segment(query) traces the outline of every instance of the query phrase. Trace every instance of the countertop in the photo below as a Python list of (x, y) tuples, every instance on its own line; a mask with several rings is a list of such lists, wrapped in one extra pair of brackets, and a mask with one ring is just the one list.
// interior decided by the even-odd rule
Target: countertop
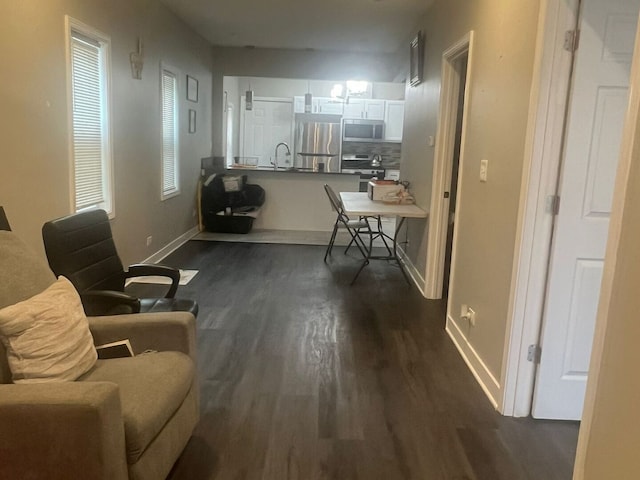
[(284, 174), (302, 174), (325, 175), (347, 175), (352, 176), (358, 174), (337, 172), (325, 172), (327, 171), (320, 172), (309, 169), (299, 169), (279, 168), (276, 170), (271, 167), (227, 167), (225, 171), (248, 174), (254, 172), (266, 172)]

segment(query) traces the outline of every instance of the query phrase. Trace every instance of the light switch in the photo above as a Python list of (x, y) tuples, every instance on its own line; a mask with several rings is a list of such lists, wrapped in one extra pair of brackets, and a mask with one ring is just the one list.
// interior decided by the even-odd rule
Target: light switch
[(433, 136), (428, 136), (428, 146), (432, 147), (435, 146), (435, 140)]
[(480, 163), (480, 181), (483, 182), (487, 182), (488, 170), (488, 160), (486, 159), (482, 159)]

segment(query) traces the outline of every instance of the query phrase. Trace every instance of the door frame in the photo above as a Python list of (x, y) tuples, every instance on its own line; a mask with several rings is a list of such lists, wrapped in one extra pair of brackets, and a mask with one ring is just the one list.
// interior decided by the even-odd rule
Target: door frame
[(573, 65), (574, 53), (564, 49), (565, 32), (578, 28), (580, 0), (542, 0), (541, 5), (535, 63), (530, 104), (517, 226), (517, 231), (508, 316), (501, 376), (502, 394), (498, 407), (499, 412), (507, 416), (528, 416), (531, 411), (536, 364), (527, 360), (529, 345), (538, 345), (541, 331), (554, 220), (555, 216), (548, 205), (548, 197), (557, 194), (560, 169), (563, 154), (567, 112)]
[[(467, 55), (467, 70), (465, 84), (470, 86), (473, 72), (474, 31), (471, 30), (442, 53), (440, 104), (437, 121), (436, 146), (434, 156), (430, 217), (428, 224), (428, 247), (425, 276), (424, 296), (429, 299), (438, 299), (442, 297), (447, 234), (449, 219), (449, 199), (444, 197), (445, 192), (450, 190), (452, 172), (461, 79), (455, 63), (463, 56)], [(459, 163), (461, 166), (465, 155), (468, 110), (470, 98), (470, 89), (466, 88), (464, 95), (463, 118), (459, 157)], [(453, 268), (456, 239), (454, 228), (451, 268)], [(463, 168), (459, 169), (458, 183), (461, 179)], [(454, 276), (450, 276), (451, 284)]]

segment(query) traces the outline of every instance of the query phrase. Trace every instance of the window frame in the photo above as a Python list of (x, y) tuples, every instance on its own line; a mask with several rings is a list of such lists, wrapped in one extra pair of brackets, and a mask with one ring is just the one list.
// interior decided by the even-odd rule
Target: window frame
[[(96, 208), (103, 208), (111, 219), (115, 217), (114, 178), (112, 107), (112, 77), (111, 54), (111, 40), (110, 36), (72, 17), (65, 15), (65, 31), (67, 72), (68, 130), (69, 181), (70, 201), (70, 211), (75, 213)], [(104, 121), (101, 123), (103, 140), (102, 145), (103, 191), (104, 201), (98, 204), (76, 210), (76, 163), (74, 147), (74, 125), (73, 57), (72, 44), (74, 32), (95, 41), (100, 44), (101, 65), (103, 86), (102, 92), (103, 96), (102, 103)]]
[[(160, 101), (160, 157), (161, 161), (160, 192), (162, 201), (175, 197), (181, 194), (180, 181), (180, 168), (181, 164), (180, 159), (180, 114), (181, 108), (180, 101), (181, 81), (182, 75), (180, 70), (173, 66), (163, 61), (160, 65), (159, 85)], [(175, 80), (174, 101), (174, 175), (175, 177), (174, 188), (168, 191), (164, 190), (165, 171), (164, 132), (164, 117), (163, 113), (164, 105), (164, 94), (163, 81), (165, 72), (168, 72)]]

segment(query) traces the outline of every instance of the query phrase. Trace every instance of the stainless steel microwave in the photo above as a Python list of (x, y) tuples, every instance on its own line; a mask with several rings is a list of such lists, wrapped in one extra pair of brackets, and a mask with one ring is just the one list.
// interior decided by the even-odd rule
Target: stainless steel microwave
[(379, 142), (384, 141), (384, 121), (377, 120), (343, 119), (343, 141), (348, 142)]

